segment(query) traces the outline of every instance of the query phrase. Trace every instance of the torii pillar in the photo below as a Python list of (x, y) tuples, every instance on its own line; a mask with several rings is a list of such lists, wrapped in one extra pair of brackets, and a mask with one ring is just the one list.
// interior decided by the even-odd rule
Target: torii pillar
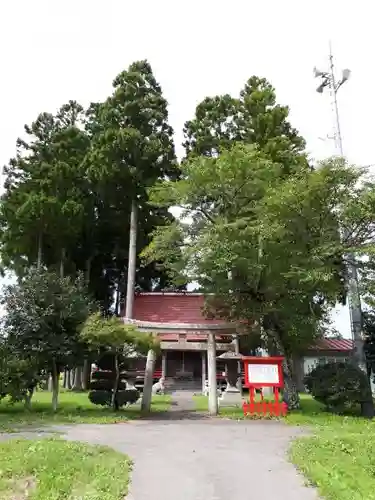
[(207, 343), (207, 353), (208, 375), (208, 387), (209, 391), (208, 396), (208, 406), (209, 414), (213, 416), (218, 415), (217, 380), (216, 353), (216, 343), (215, 336), (214, 332), (208, 330)]

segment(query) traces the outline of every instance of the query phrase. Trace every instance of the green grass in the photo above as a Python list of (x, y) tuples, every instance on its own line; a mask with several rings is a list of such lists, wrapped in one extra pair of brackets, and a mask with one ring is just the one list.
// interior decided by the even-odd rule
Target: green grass
[[(342, 416), (334, 415), (325, 411), (322, 406), (307, 395), (301, 395), (301, 410), (292, 412), (286, 417), (282, 419), (285, 423), (296, 426), (304, 426), (309, 435), (299, 438), (292, 443), (290, 454), (291, 460), (301, 471), (312, 484), (318, 488), (320, 494), (327, 500), (375, 500), (375, 419), (371, 421), (355, 416)], [(244, 419), (242, 408), (223, 408), (219, 410), (219, 415), (227, 418)], [(207, 397), (201, 396), (194, 396), (197, 411), (207, 411), (208, 403)]]
[(302, 400), (302, 407), (300, 411), (291, 413), (285, 420), (289, 423), (295, 425), (303, 425), (310, 429), (312, 435), (297, 439), (292, 444), (290, 452), (291, 460), (318, 489), (321, 495), (328, 500), (375, 500), (375, 420), (371, 421), (355, 416), (338, 416), (325, 412), (321, 406), (311, 398), (304, 396)]
[[(32, 402), (32, 411), (25, 411), (23, 404), (19, 403), (13, 405), (5, 400), (1, 401), (0, 406), (0, 431), (13, 431), (26, 426), (38, 426), (50, 424), (91, 423), (103, 424), (123, 422), (141, 417), (140, 406), (137, 404), (115, 412), (108, 408), (92, 404), (88, 398), (87, 393), (61, 392), (59, 396), (59, 408), (57, 412), (53, 413), (51, 407), (51, 393), (46, 391), (38, 391), (34, 396)], [(154, 396), (152, 400), (152, 412), (158, 412), (168, 410), (171, 401), (170, 396)]]
[(127, 492), (131, 462), (126, 456), (105, 447), (95, 447), (75, 442), (69, 442), (56, 439), (45, 439), (37, 441), (17, 440), (11, 440), (0, 444), (0, 499), (5, 500), (20, 500), (28, 498), (32, 500), (63, 500), (67, 499), (104, 500), (123, 500)]

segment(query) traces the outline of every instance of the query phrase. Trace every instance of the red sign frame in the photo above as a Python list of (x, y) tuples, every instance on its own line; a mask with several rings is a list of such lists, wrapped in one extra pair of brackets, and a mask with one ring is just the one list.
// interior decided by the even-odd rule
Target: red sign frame
[[(249, 388), (250, 399), (249, 402), (243, 401), (243, 409), (244, 415), (255, 415), (253, 414), (264, 416), (268, 414), (277, 417), (286, 415), (288, 410), (287, 404), (284, 402), (280, 402), (280, 389), (284, 387), (284, 380), (282, 366), (284, 359), (283, 357), (263, 357), (245, 356), (241, 359), (244, 363), (245, 375), (245, 386)], [(264, 382), (260, 383), (251, 381), (249, 377), (248, 365), (277, 365), (278, 369), (278, 382)], [(256, 390), (261, 389), (266, 387), (272, 387), (274, 390), (274, 401), (265, 401), (261, 390), (261, 401), (256, 401)]]

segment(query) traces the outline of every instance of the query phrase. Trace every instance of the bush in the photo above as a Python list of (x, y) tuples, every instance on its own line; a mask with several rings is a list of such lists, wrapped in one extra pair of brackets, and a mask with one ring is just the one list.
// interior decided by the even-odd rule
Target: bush
[[(88, 398), (94, 405), (111, 406), (112, 391), (104, 390), (93, 390), (89, 392)], [(118, 409), (119, 408), (127, 404), (132, 404), (136, 403), (140, 396), (139, 390), (122, 390), (117, 392), (116, 399)]]
[(88, 395), (89, 400), (94, 404), (96, 405), (109, 406), (111, 405), (111, 393), (110, 391), (100, 390), (96, 390), (94, 391), (90, 391)]
[(324, 365), (320, 365), (313, 369), (305, 378), (304, 383), (309, 391), (316, 400), (325, 405), (328, 410), (337, 413), (343, 413), (346, 411), (354, 409), (358, 404), (363, 404), (371, 401), (372, 396), (369, 382), (365, 373), (358, 367), (351, 363), (337, 362), (333, 362)]
[(117, 394), (117, 402), (119, 407), (123, 406), (127, 404), (133, 404), (137, 402), (140, 396), (140, 394), (138, 390), (137, 390), (131, 389), (133, 390), (129, 390), (119, 391)]

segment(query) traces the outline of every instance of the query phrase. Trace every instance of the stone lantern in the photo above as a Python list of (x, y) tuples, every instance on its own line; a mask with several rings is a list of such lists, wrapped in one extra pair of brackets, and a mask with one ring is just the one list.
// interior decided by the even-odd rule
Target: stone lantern
[(237, 384), (238, 379), (241, 375), (238, 368), (239, 363), (242, 359), (242, 355), (236, 353), (232, 351), (228, 351), (220, 355), (215, 359), (225, 362), (225, 375), (227, 386), (221, 397), (219, 399), (219, 406), (235, 407), (242, 404), (242, 395), (240, 390), (238, 389)]

